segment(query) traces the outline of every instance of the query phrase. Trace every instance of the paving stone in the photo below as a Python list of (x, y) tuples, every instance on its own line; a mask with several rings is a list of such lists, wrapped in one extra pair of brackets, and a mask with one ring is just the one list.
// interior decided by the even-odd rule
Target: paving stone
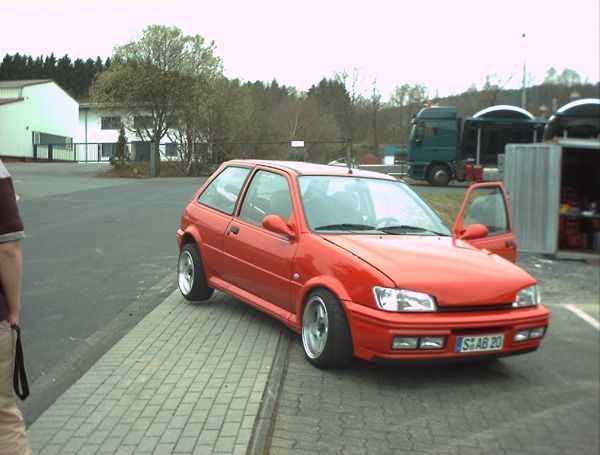
[[(215, 451), (245, 452), (250, 439), (251, 429), (259, 408), (257, 397), (261, 397), (268, 377), (262, 368), (275, 354), (276, 343), (265, 346), (265, 341), (279, 338), (281, 330), (277, 322), (218, 292), (213, 299), (220, 303), (204, 307), (187, 304), (176, 291), (147, 316), (107, 353), (28, 429), (31, 446), (46, 453), (60, 453), (60, 448), (87, 453), (170, 453), (173, 449), (185, 453), (209, 453)], [(251, 409), (245, 404), (251, 399), (257, 402)], [(182, 335), (174, 341), (173, 332)], [(247, 417), (246, 412), (256, 413)]]

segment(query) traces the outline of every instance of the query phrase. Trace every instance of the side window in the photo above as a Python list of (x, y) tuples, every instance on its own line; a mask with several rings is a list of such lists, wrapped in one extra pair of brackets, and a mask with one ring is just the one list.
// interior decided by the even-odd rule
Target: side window
[(253, 224), (261, 226), (263, 218), (270, 214), (280, 215), (284, 220), (288, 221), (292, 212), (292, 202), (288, 183), (286, 178), (282, 175), (267, 171), (259, 170), (255, 175), (250, 183), (246, 196), (242, 204), (240, 212), (240, 218)]
[(438, 124), (435, 122), (426, 122), (425, 124), (424, 137), (426, 139), (430, 139), (436, 137), (438, 134)]
[(509, 231), (508, 220), (504, 198), (500, 188), (496, 187), (475, 188), (470, 195), (466, 207), (464, 219), (464, 227), (474, 224), (484, 224), (488, 229), (490, 235), (502, 233)]
[(228, 167), (219, 174), (201, 194), (198, 201), (203, 204), (230, 215), (233, 214), (234, 209), (245, 181), (250, 171), (250, 168), (240, 167)]

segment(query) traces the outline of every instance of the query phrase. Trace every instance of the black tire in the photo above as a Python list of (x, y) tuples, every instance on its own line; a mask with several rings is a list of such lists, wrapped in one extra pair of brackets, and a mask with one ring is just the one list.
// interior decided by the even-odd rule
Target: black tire
[(430, 185), (435, 186), (447, 186), (451, 179), (451, 174), (450, 170), (447, 166), (443, 165), (434, 165), (429, 171), (427, 178)]
[(180, 253), (178, 261), (178, 284), (180, 292), (186, 300), (193, 301), (199, 301), (208, 300), (212, 295), (215, 290), (208, 286), (200, 254), (198, 247), (193, 243), (185, 244)]
[(306, 357), (311, 364), (320, 368), (343, 368), (349, 365), (353, 357), (353, 343), (350, 329), (346, 315), (340, 303), (332, 293), (324, 289), (317, 289), (308, 296), (303, 312), (301, 333), (304, 352)]

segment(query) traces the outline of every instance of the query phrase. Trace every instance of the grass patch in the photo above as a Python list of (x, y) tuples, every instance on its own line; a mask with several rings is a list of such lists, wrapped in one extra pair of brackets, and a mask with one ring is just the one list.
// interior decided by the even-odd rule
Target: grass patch
[(442, 193), (433, 193), (421, 194), (421, 196), (439, 215), (448, 227), (452, 227), (460, 210), (460, 206), (464, 198), (464, 193), (453, 191), (454, 192)]

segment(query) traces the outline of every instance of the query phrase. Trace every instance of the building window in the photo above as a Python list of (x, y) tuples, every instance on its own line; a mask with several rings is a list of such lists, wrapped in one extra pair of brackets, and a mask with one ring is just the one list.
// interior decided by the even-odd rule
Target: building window
[(139, 129), (144, 129), (142, 128), (148, 129), (152, 128), (153, 123), (152, 121), (152, 117), (150, 116), (135, 116), (134, 119), (134, 128)]
[(101, 129), (104, 130), (119, 130), (121, 126), (121, 118), (118, 116), (111, 116), (109, 117), (102, 117), (101, 120)]
[(176, 143), (166, 143), (165, 146), (165, 155), (168, 157), (176, 157), (178, 156), (177, 145)]
[(150, 161), (151, 142), (135, 141), (137, 142), (133, 142), (133, 147), (134, 155), (137, 161)]

